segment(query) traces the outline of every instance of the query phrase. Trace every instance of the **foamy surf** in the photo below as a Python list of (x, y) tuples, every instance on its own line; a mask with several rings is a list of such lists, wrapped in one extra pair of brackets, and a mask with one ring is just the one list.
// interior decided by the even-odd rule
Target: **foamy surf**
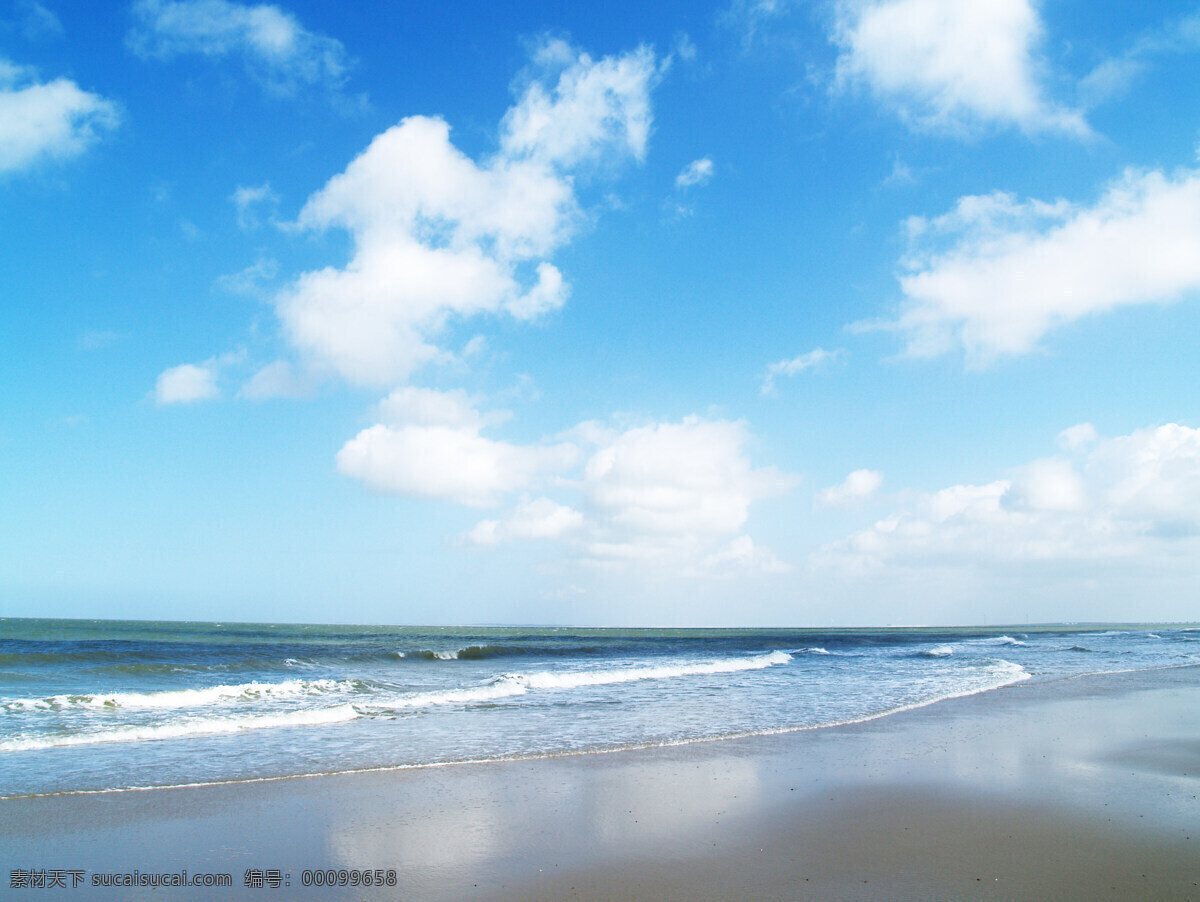
[(954, 652), (953, 647), (948, 645), (938, 645), (918, 652), (920, 656), (931, 658), (941, 658), (950, 657)]
[(846, 630), (556, 630), (179, 625), (80, 625), (78, 640), (59, 622), (0, 620), (0, 795), (87, 791), (122, 786), (216, 782), (326, 772), (583, 753), (816, 729), (871, 719), (1026, 680), (1102, 671), (1195, 665), (1198, 633), (1160, 625), (1129, 629), (1045, 628)]
[(357, 681), (349, 680), (327, 680), (292, 680), (275, 683), (261, 683), (256, 681), (237, 685), (219, 685), (202, 688), (146, 692), (106, 693), (71, 695), (58, 695), (41, 698), (7, 699), (0, 702), (0, 707), (13, 712), (20, 710), (115, 709), (176, 709), (197, 708), (236, 701), (253, 701), (265, 699), (281, 699), (341, 692), (353, 692)]
[(768, 654), (727, 660), (652, 666), (600, 669), (584, 671), (545, 671), (526, 674), (519, 673), (503, 674), (486, 686), (392, 696), (385, 699), (372, 699), (359, 705), (361, 710), (368, 711), (421, 708), (430, 706), (485, 703), (522, 695), (531, 690), (564, 690), (611, 685), (644, 680), (667, 680), (693, 676), (715, 675), (762, 669), (789, 662), (792, 656), (779, 650)]
[(985, 639), (973, 640), (970, 644), (998, 647), (1002, 646), (1015, 647), (1026, 647), (1028, 642), (1006, 635), (999, 636)]
[(361, 715), (348, 704), (331, 708), (296, 711), (288, 713), (188, 719), (170, 723), (127, 727), (39, 737), (21, 737), (0, 741), (0, 752), (28, 751), (84, 745), (184, 738), (271, 728), (326, 725), (353, 720)]

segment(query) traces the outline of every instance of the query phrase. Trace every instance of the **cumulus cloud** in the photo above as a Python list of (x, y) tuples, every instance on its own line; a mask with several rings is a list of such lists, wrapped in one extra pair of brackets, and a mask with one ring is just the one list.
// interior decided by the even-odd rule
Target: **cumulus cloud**
[[(646, 565), (685, 573), (745, 570), (780, 572), (786, 568), (769, 549), (756, 548), (749, 536), (739, 536), (754, 501), (788, 491), (795, 483), (794, 478), (771, 467), (753, 468), (743, 449), (749, 437), (742, 423), (689, 417), (679, 422), (655, 423), (618, 432), (590, 423), (581, 424), (569, 433), (581, 446), (591, 446), (581, 471), (560, 482), (573, 493), (572, 507), (542, 498), (536, 511), (520, 505), (504, 520), (482, 522), (469, 536), (484, 545), (517, 538), (568, 538), (575, 559), (599, 566)], [(534, 535), (534, 523), (543, 532)]]
[(1086, 422), (1065, 429), (1059, 434), (1057, 442), (1061, 449), (1068, 451), (1076, 451), (1084, 449), (1096, 442), (1099, 438), (1097, 430), (1093, 424)]
[(210, 363), (197, 365), (193, 364), (184, 364), (167, 369), (158, 376), (154, 392), (155, 401), (160, 405), (180, 403), (189, 403), (216, 398), (220, 394), (217, 382), (217, 368)]
[(684, 573), (748, 570), (779, 572), (785, 568), (769, 549), (757, 547), (742, 531), (754, 501), (789, 491), (796, 479), (771, 467), (754, 468), (744, 452), (749, 437), (743, 423), (688, 417), (679, 422), (656, 423), (619, 431), (588, 421), (555, 440), (527, 445), (511, 444), (482, 434), (507, 418), (507, 411), (481, 413), (467, 393), (405, 386), (393, 392), (377, 406), (380, 421), (346, 443), (337, 456), (339, 470), (376, 490), (406, 496), (441, 499), (473, 507), (498, 507), (516, 495), (521, 498), (496, 517), (480, 521), (464, 538), (477, 545), (492, 546), (514, 541), (559, 540), (574, 560), (600, 566), (644, 564)]
[(643, 157), (651, 122), (649, 92), (657, 76), (653, 53), (646, 48), (598, 61), (556, 39), (540, 44), (530, 71), (517, 82), (518, 100), (502, 119), (499, 153), (477, 163), (452, 144), (449, 125), (440, 118), (413, 115), (375, 138), (367, 149), (304, 205), (297, 224), (306, 230), (347, 229), (355, 241), (352, 258), (344, 268), (331, 267), (302, 274), (277, 298), (277, 312), (295, 346), (350, 381), (366, 385), (403, 381), (416, 367), (444, 355), (433, 341), (448, 321), (504, 312), (519, 319), (532, 319), (562, 306), (570, 288), (547, 257), (570, 238), (580, 213), (575, 193), (576, 175), (616, 161)]
[(907, 337), (907, 354), (932, 357), (961, 346), (971, 364), (984, 365), (1002, 355), (1031, 352), (1046, 332), (1077, 319), (1128, 305), (1171, 302), (1196, 293), (1200, 280), (1200, 170), (1192, 169), (1168, 175), (1160, 171), (1127, 171), (1089, 208), (1065, 202), (1020, 201), (1006, 193), (962, 197), (953, 211), (935, 219), (914, 218), (907, 223), (911, 246), (900, 283), (905, 299), (899, 318), (891, 326)]
[(350, 64), (342, 44), (333, 38), (305, 29), (293, 15), (271, 4), (248, 5), (221, 0), (137, 0), (132, 9), (134, 25), (127, 38), (130, 49), (144, 58), (166, 60), (181, 54), (198, 54), (210, 57), (241, 56), (250, 74), (272, 93), (291, 96), (300, 87), (318, 87), (336, 91), (344, 84)]
[(117, 105), (99, 95), (82, 90), (75, 82), (61, 77), (49, 82), (37, 82), (31, 71), (0, 58), (0, 174), (27, 169), (46, 159), (65, 159), (77, 156), (118, 125), (120, 117)]
[(873, 496), (883, 482), (883, 475), (879, 472), (866, 469), (860, 469), (850, 473), (842, 484), (829, 487), (819, 492), (816, 498), (816, 504), (821, 507), (840, 507), (858, 504)]
[(598, 556), (636, 553), (647, 544), (639, 540), (658, 537), (666, 541), (689, 540), (704, 536), (724, 536), (737, 531), (745, 523), (750, 502), (780, 491), (790, 481), (773, 469), (753, 470), (743, 451), (747, 436), (742, 423), (688, 417), (679, 423), (661, 423), (625, 431), (594, 452), (585, 465), (582, 488), (583, 500), (598, 530), (590, 550)]
[(505, 520), (482, 520), (468, 534), (469, 540), (479, 545), (495, 545), (506, 541), (540, 539), (555, 539), (580, 529), (584, 522), (583, 513), (544, 497), (518, 504)]
[(695, 160), (684, 167), (675, 179), (676, 188), (684, 188), (703, 185), (710, 181), (714, 173), (714, 163), (709, 157)]
[(568, 468), (577, 458), (577, 448), (570, 443), (522, 446), (492, 439), (480, 434), (489, 419), (477, 413), (463, 392), (437, 392), (408, 386), (397, 390), (378, 406), (383, 423), (371, 426), (346, 443), (336, 456), (339, 470), (378, 491), (405, 496), (443, 499), (474, 507), (498, 507), (503, 497), (539, 484), (549, 476)]
[(780, 376), (790, 376), (818, 367), (843, 357), (846, 352), (842, 349), (827, 351), (819, 347), (811, 351), (793, 358), (770, 364), (762, 377), (761, 394), (766, 395), (774, 394), (775, 389), (775, 379)]
[(609, 56), (597, 61), (560, 39), (548, 39), (535, 48), (530, 69), (518, 80), (519, 102), (508, 110), (502, 123), (501, 150), (504, 158), (534, 160), (558, 167), (572, 168), (582, 163), (601, 159), (616, 151), (629, 154), (640, 161), (644, 157), (652, 122), (649, 90), (658, 74), (653, 51), (645, 45), (619, 56)]
[(1038, 82), (1039, 63), (1034, 53), (1042, 33), (1042, 24), (1031, 0), (976, 0), (967, 4), (954, 0), (840, 0), (834, 37), (841, 51), (836, 65), (839, 84), (865, 86), (914, 127), (964, 133), (983, 125), (1012, 125), (1030, 133), (1056, 132), (1085, 137), (1091, 132), (1080, 112), (1060, 107), (1045, 98)]
[(169, 368), (158, 375), (152, 395), (158, 405), (196, 402), (215, 399), (220, 396), (219, 377), (223, 369), (245, 360), (245, 350), (236, 350), (212, 357), (198, 364), (185, 364)]
[(787, 573), (793, 570), (792, 566), (781, 560), (769, 549), (756, 546), (750, 536), (739, 536), (724, 547), (702, 559), (700, 570), (707, 575), (732, 577), (748, 573)]
[(958, 485), (920, 495), (903, 509), (865, 529), (822, 550), (819, 561), (862, 568), (896, 565), (923, 567), (944, 566), (979, 568), (1040, 563), (1092, 566), (1114, 561), (1147, 562), (1194, 556), (1200, 541), (1200, 429), (1171, 424), (1075, 446), (1071, 455), (1032, 461), (1005, 478), (980, 485)]

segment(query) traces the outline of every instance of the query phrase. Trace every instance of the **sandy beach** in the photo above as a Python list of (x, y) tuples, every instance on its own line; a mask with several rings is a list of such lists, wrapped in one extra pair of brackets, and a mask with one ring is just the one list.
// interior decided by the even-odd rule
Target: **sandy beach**
[[(0, 855), (9, 895), (124, 898), (717, 899), (1200, 899), (1200, 667), (1027, 682), (861, 723), (803, 732), (599, 754), (140, 791), (16, 799), (0, 802)], [(231, 874), (232, 888), (92, 887), (96, 874), (178, 872)], [(395, 869), (396, 887), (303, 887), (305, 869)], [(13, 871), (82, 871), (79, 888), (21, 890), (11, 888)], [(267, 874), (264, 888), (245, 886), (246, 872)]]

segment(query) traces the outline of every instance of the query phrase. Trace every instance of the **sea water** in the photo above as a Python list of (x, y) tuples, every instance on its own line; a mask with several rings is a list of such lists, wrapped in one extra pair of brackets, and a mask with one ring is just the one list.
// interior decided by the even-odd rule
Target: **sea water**
[(985, 692), (1028, 679), (1048, 680), (1095, 672), (1152, 669), (1200, 664), (1200, 629), (1181, 627), (1031, 627), (955, 629), (737, 630), (456, 628), (0, 619), (0, 797), (151, 787), (615, 750), (816, 728), (879, 717), (956, 696)]

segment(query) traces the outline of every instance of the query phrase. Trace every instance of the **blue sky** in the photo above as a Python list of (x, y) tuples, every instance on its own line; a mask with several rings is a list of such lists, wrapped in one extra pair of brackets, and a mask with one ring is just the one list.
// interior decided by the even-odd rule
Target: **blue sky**
[(1194, 619), (1200, 563), (1200, 101), (1200, 5), (1184, 3), (1094, 5), (1075, 0), (854, 0), (572, 5), (245, 4), (222, 0), (146, 0), (102, 5), (2, 0), (0, 33), (0, 615), (333, 622), (693, 625), (832, 625)]

